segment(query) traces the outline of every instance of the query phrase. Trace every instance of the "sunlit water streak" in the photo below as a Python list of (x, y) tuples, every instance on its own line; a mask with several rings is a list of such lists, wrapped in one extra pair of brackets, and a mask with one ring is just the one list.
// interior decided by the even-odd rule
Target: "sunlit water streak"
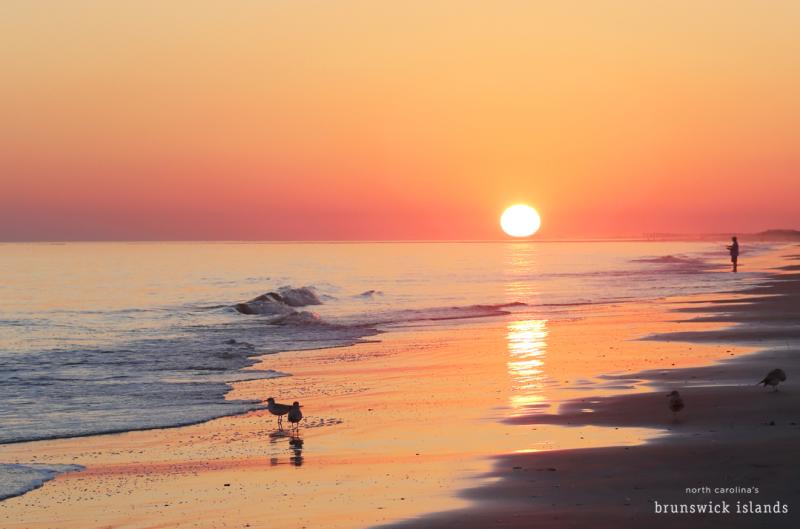
[(520, 320), (508, 322), (507, 326), (508, 332), (507, 336), (509, 355), (508, 367), (512, 380), (511, 406), (516, 413), (535, 408), (542, 408), (548, 405), (543, 394), (543, 384), (546, 378), (544, 370), (545, 362), (547, 331), (547, 320)]

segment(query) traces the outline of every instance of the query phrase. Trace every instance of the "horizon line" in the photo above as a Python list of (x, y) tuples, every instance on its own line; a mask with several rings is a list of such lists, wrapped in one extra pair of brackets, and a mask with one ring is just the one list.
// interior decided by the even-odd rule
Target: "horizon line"
[[(536, 237), (489, 239), (187, 239), (70, 239), (0, 240), (0, 244), (63, 244), (86, 243), (128, 243), (132, 244), (155, 243), (197, 243), (238, 244), (248, 243), (277, 244), (368, 244), (405, 243), (528, 243), (539, 242), (546, 243), (569, 242), (652, 242), (675, 241), (695, 241), (730, 237), (733, 232), (727, 233), (712, 232), (708, 233), (657, 233), (634, 236), (616, 236), (594, 237), (581, 236), (569, 237)], [(800, 240), (800, 231), (792, 229), (771, 229), (758, 232), (738, 232), (738, 237), (768, 236), (773, 232), (789, 232)]]

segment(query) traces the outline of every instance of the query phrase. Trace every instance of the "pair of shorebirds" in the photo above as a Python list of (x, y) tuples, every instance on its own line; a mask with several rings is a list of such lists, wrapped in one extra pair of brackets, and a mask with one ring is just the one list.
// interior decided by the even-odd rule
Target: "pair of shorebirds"
[(299, 428), (299, 424), (303, 417), (300, 404), (296, 401), (291, 405), (276, 403), (274, 397), (269, 397), (267, 400), (267, 408), (270, 413), (278, 417), (278, 427), (282, 429), (283, 416), (286, 415), (293, 428)]
[[(777, 386), (782, 382), (786, 381), (787, 378), (785, 372), (781, 369), (777, 368), (770, 371), (763, 380), (757, 383), (757, 385), (761, 384), (765, 387), (770, 386), (774, 387), (774, 391), (777, 391)], [(673, 391), (666, 396), (670, 399), (668, 405), (670, 411), (672, 411), (674, 418), (677, 419), (677, 415), (685, 406), (684, 402), (678, 391)]]

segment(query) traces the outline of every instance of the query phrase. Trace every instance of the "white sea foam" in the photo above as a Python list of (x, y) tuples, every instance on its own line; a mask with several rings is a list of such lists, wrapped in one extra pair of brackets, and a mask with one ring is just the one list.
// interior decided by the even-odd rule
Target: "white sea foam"
[(55, 465), (33, 464), (0, 464), (0, 500), (18, 496), (42, 486), (46, 482), (54, 478), (59, 474), (67, 472), (78, 471), (84, 468), (78, 465)]
[(428, 321), (438, 321), (487, 317), (507, 314), (516, 309), (527, 306), (524, 302), (513, 302), (488, 305), (477, 305), (442, 307), (434, 307), (417, 309), (397, 310), (389, 310), (381, 312), (375, 312), (363, 315), (365, 322), (371, 325), (381, 325), (399, 323), (408, 323)]
[(269, 292), (256, 297), (246, 302), (238, 303), (233, 306), (239, 313), (252, 315), (255, 314), (268, 315), (287, 316), (296, 312), (293, 308), (311, 305), (321, 305), (322, 302), (316, 293), (314, 287), (302, 287), (296, 288), (285, 286), (278, 289), (277, 292)]
[(301, 307), (311, 305), (320, 305), (322, 303), (318, 296), (314, 287), (304, 286), (305, 287), (294, 288), (289, 286), (285, 286), (278, 289), (278, 293), (282, 296), (284, 304), (294, 307)]
[(646, 257), (631, 260), (637, 263), (645, 263), (658, 266), (662, 272), (700, 273), (701, 272), (712, 270), (718, 266), (702, 258), (683, 255), (661, 255), (663, 256)]

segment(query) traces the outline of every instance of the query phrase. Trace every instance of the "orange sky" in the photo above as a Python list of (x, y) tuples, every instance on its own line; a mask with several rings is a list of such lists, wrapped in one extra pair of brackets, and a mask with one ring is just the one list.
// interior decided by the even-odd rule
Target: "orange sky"
[(543, 214), (542, 237), (637, 235), (644, 232), (744, 232), (776, 227), (800, 228), (800, 1), (549, 2), (513, 1), (294, 1), (188, 2), (132, 1), (10, 2), (0, 5), (0, 240), (156, 239), (501, 239), (497, 218), (505, 205), (529, 202)]

